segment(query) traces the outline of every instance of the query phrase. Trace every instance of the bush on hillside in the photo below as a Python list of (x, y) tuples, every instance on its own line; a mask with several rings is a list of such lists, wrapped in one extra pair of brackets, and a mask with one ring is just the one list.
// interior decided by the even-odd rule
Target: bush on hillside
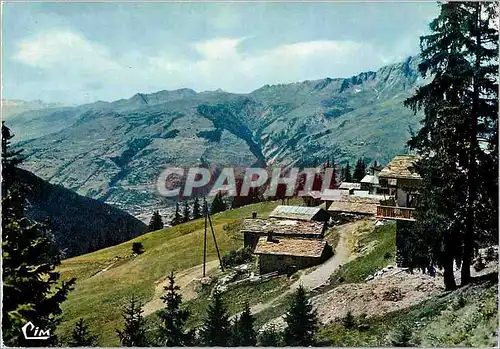
[(132, 245), (132, 251), (133, 253), (138, 255), (143, 253), (144, 252), (144, 248), (142, 244), (143, 243), (138, 242), (134, 242)]
[(252, 252), (250, 248), (246, 247), (247, 248), (243, 248), (236, 250), (232, 250), (230, 251), (226, 254), (222, 256), (222, 262), (225, 267), (230, 267), (240, 265), (251, 260), (252, 256)]

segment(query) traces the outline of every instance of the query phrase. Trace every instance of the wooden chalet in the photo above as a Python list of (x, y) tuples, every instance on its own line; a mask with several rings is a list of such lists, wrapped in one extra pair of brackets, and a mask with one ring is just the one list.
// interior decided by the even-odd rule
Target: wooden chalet
[(379, 180), (381, 184), (389, 189), (389, 193), (390, 199), (377, 206), (377, 217), (386, 219), (399, 220), (414, 221), (413, 214), (414, 209), (418, 195), (418, 189), (421, 179), (415, 169), (415, 162), (418, 161), (418, 157), (414, 155), (398, 155), (385, 167), (380, 171)]

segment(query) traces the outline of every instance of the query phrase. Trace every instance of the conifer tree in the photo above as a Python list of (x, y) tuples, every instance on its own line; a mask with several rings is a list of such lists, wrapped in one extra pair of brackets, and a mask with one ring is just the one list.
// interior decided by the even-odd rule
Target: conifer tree
[[(60, 274), (54, 270), (60, 264), (61, 254), (56, 247), (54, 239), (46, 223), (34, 222), (25, 217), (24, 211), (26, 204), (25, 196), (28, 188), (16, 181), (16, 166), (22, 162), (21, 153), (10, 149), (10, 141), (13, 136), (7, 126), (2, 122), (2, 251), (3, 285), (2, 330), (4, 344), (10, 346), (45, 346), (57, 344), (56, 327), (60, 321), (59, 316), (61, 312), (60, 305), (67, 297), (74, 284), (75, 279), (59, 282)], [(50, 331), (50, 337), (46, 340), (25, 340), (20, 328), (29, 322), (41, 329)]]
[(159, 336), (162, 346), (187, 346), (191, 345), (191, 334), (186, 329), (186, 323), (190, 314), (187, 310), (181, 309), (182, 301), (182, 296), (177, 292), (181, 289), (176, 285), (173, 271), (168, 278), (169, 284), (164, 288), (165, 293), (161, 298), (165, 305), (165, 308), (160, 311), (158, 315), (160, 321)]
[(358, 184), (362, 180), (366, 173), (366, 165), (363, 159), (361, 158), (359, 158), (357, 162), (352, 176), (355, 183), (356, 181)]
[(193, 205), (193, 209), (192, 213), (193, 215), (193, 219), (197, 219), (202, 217), (203, 216), (201, 210), (200, 206), (199, 199), (197, 196), (194, 200)]
[(350, 165), (348, 162), (343, 169), (342, 174), (342, 181), (345, 182), (352, 182), (352, 177)]
[(190, 219), (190, 210), (187, 199), (185, 202), (184, 200), (184, 204), (183, 215), (182, 220), (184, 223), (189, 221)]
[(123, 330), (116, 329), (122, 346), (129, 347), (139, 347), (148, 346), (146, 335), (146, 330), (145, 321), (142, 315), (143, 311), (138, 299), (135, 295), (132, 295), (128, 303), (122, 311), (122, 315), (125, 321), (124, 328)]
[(182, 223), (182, 217), (180, 213), (179, 204), (180, 203), (176, 202), (175, 210), (173, 219), (171, 221), (171, 225), (174, 226), (179, 224)]
[(254, 319), (251, 311), (250, 310), (250, 305), (246, 301), (243, 310), (236, 324), (236, 332), (238, 336), (238, 341), (237, 346), (246, 347), (254, 347), (257, 343), (257, 335), (253, 327)]
[[(420, 130), (409, 142), (410, 148), (416, 150), (422, 157), (418, 165), (418, 170), (423, 179), (420, 197), (415, 213), (417, 224), (411, 238), (418, 243), (411, 250), (412, 254), (426, 257), (442, 265), (445, 270), (445, 289), (455, 289), (453, 274), (453, 260), (462, 266), (462, 285), (470, 282), (470, 265), (473, 249), (481, 244), (497, 242), (498, 192), (498, 175), (491, 175), (498, 172), (497, 144), (498, 136), (498, 3), (473, 2), (442, 2), (439, 16), (430, 24), (431, 34), (421, 37), (421, 50), (422, 62), (418, 67), (423, 76), (432, 75), (432, 82), (419, 88), (414, 96), (404, 102), (415, 112), (423, 110), (425, 116)], [(480, 136), (488, 144), (486, 148), (480, 148)], [(485, 217), (484, 212), (490, 212), (490, 217)]]
[(151, 219), (148, 227), (148, 231), (154, 231), (159, 230), (164, 228), (164, 224), (161, 215), (160, 215), (158, 210), (155, 210)]
[(211, 207), (210, 214), (215, 214), (226, 210), (226, 205), (223, 199), (222, 194), (221, 192), (218, 192), (215, 196), (212, 202)]
[(215, 291), (211, 302), (208, 307), (207, 315), (200, 331), (200, 339), (205, 346), (227, 346), (230, 344), (231, 334), (231, 326), (227, 310), (222, 300), (221, 292)]
[(92, 334), (85, 323), (82, 317), (76, 324), (73, 330), (72, 335), (72, 339), (70, 343), (70, 347), (92, 347), (97, 346), (97, 335)]
[(306, 292), (303, 286), (299, 286), (293, 297), (290, 307), (286, 314), (285, 319), (287, 326), (284, 331), (283, 337), (286, 345), (289, 346), (313, 346), (315, 342), (314, 338), (318, 325), (318, 321), (316, 312), (312, 307), (306, 296)]

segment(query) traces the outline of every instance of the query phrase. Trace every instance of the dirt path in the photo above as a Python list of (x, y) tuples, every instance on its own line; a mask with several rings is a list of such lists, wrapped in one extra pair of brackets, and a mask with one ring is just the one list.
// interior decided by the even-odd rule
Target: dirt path
[(336, 228), (336, 232), (340, 235), (338, 243), (335, 250), (334, 256), (319, 266), (311, 272), (302, 274), (290, 287), (289, 289), (278, 296), (264, 303), (259, 303), (251, 307), (252, 314), (255, 314), (270, 307), (276, 302), (296, 290), (301, 285), (307, 290), (311, 290), (327, 283), (331, 274), (343, 264), (344, 264), (354, 257), (351, 253), (353, 242), (356, 233), (358, 229), (370, 223), (364, 220), (363, 220), (345, 224)]
[[(187, 301), (196, 297), (196, 289), (195, 291), (196, 282), (202, 278), (202, 264), (201, 264), (185, 270), (175, 275), (175, 284), (180, 287), (180, 291), (183, 301)], [(164, 287), (168, 285), (168, 280), (167, 276), (165, 276), (155, 282), (155, 291), (152, 300), (145, 304), (143, 310), (143, 316), (149, 315), (163, 308), (164, 305), (160, 297), (163, 295)], [(219, 267), (219, 260), (214, 260), (206, 263), (206, 272), (208, 273)]]

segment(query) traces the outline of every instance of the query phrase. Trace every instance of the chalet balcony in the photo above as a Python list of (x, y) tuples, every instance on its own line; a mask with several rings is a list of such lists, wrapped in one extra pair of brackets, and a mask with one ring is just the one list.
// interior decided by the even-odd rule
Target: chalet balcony
[(378, 218), (395, 220), (412, 221), (416, 221), (413, 217), (413, 211), (416, 209), (412, 208), (404, 207), (391, 206), (377, 205), (377, 213), (376, 217)]

